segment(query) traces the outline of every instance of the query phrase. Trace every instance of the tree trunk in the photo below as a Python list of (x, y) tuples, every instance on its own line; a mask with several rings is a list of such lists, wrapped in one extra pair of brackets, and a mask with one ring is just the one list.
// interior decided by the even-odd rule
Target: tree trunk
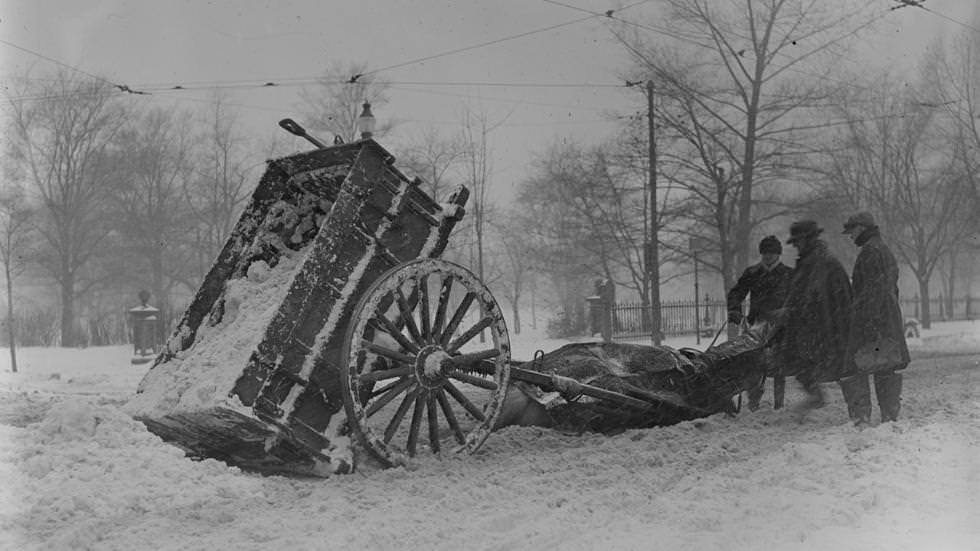
[(10, 352), (11, 366), (12, 373), (17, 373), (16, 344), (16, 335), (14, 314), (12, 276), (9, 264), (5, 269), (5, 273), (7, 285), (7, 301), (8, 307), (7, 311), (8, 327), (8, 336)]
[(70, 269), (63, 270), (61, 293), (61, 347), (75, 347), (74, 314), (74, 277)]
[[(737, 280), (733, 272), (733, 264), (729, 255), (723, 254), (722, 257), (722, 269), (721, 273), (723, 280), (723, 288), (726, 292), (734, 286)], [(736, 324), (728, 324), (727, 329), (727, 337), (729, 341), (735, 339), (739, 333), (739, 326)], [(727, 321), (727, 311), (726, 313), (725, 321)]]
[(532, 285), (530, 290), (531, 296), (531, 330), (537, 330), (536, 323), (536, 283), (532, 279)]
[(917, 277), (919, 285), (920, 308), (921, 316), (920, 321), (923, 329), (931, 329), (930, 301), (929, 294), (928, 278)]
[(512, 304), (512, 310), (514, 327), (513, 329), (515, 334), (519, 335), (521, 332), (521, 321), (519, 307), (518, 308), (519, 301), (515, 300)]
[(165, 333), (166, 326), (164, 322), (167, 318), (163, 313), (169, 311), (169, 299), (164, 284), (164, 268), (163, 249), (158, 247), (153, 249), (153, 258), (151, 259), (152, 271), (152, 288), (155, 295), (155, 306), (152, 301), (149, 305), (157, 307), (159, 311), (154, 329), (155, 336), (154, 343), (161, 343), (165, 341), (167, 336)]
[(947, 294), (947, 306), (946, 311), (949, 319), (956, 319), (954, 309), (955, 305), (954, 298), (955, 294), (956, 256), (956, 251), (950, 251), (949, 256), (949, 274)]

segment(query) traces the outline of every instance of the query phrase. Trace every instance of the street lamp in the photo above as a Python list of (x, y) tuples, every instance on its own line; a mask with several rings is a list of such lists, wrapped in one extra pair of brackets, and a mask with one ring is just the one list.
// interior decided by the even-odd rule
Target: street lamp
[(371, 111), (371, 106), (369, 102), (365, 101), (362, 107), (362, 111), (360, 115), (357, 119), (357, 126), (360, 131), (362, 140), (371, 138), (375, 129), (376, 121)]

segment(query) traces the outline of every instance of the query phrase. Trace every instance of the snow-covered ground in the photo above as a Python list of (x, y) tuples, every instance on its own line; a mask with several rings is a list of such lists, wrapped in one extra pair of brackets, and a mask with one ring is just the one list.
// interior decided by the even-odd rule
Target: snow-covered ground
[[(475, 456), (421, 459), (409, 468), (380, 470), (364, 467), (355, 474), (324, 479), (305, 479), (249, 474), (214, 460), (192, 461), (124, 414), (120, 407), (132, 396), (148, 365), (130, 365), (131, 347), (19, 350), (19, 373), (10, 373), (8, 350), (0, 352), (0, 548), (21, 550), (100, 549), (137, 550), (235, 549), (480, 550), (560, 549), (564, 551), (649, 549), (692, 550), (826, 549), (843, 550), (980, 550), (980, 322), (941, 322), (910, 343), (915, 360), (907, 371), (901, 421), (859, 431), (848, 424), (838, 389), (830, 388), (831, 403), (800, 424), (785, 410), (773, 411), (764, 400), (764, 409), (611, 436), (574, 436), (537, 428), (510, 428), (496, 432)], [(551, 351), (564, 343), (527, 332), (512, 336), (516, 359), (530, 359), (536, 349)], [(788, 405), (802, 397), (792, 382), (788, 383)], [(694, 338), (666, 342), (673, 347), (694, 346)]]

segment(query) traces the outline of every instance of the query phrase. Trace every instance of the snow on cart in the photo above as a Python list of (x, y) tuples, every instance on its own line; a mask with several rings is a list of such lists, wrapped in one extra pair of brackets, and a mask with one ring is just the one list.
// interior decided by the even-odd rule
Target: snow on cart
[[(395, 167), (393, 157), (372, 139), (328, 147), (307, 136), (319, 149), (270, 161), (250, 201), (184, 315), (126, 407), (153, 432), (194, 456), (215, 458), (249, 469), (325, 476), (352, 471), (364, 452), (385, 466), (402, 465), (418, 453), (475, 452), (495, 428), (509, 424), (580, 425), (583, 429), (602, 430), (605, 425), (644, 426), (669, 423), (731, 409), (732, 398), (753, 375), (764, 338), (747, 338), (709, 354), (611, 343), (541, 355), (528, 363), (512, 361), (507, 330), (500, 308), (484, 284), (465, 268), (439, 259), (469, 195), (462, 186), (444, 204), (437, 203)], [(303, 129), (288, 119), (281, 124), (293, 133), (305, 136)]]

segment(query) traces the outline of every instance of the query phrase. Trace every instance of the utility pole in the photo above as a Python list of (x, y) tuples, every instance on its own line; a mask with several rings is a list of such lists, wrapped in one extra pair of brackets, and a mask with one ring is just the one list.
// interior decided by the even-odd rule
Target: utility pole
[(648, 80), (646, 84), (648, 115), (648, 129), (649, 133), (648, 146), (650, 213), (650, 242), (647, 268), (649, 275), (650, 286), (651, 324), (651, 335), (653, 344), (658, 347), (661, 343), (661, 323), (659, 277), (659, 262), (657, 188), (656, 148), (654, 114), (654, 86), (652, 80)]

